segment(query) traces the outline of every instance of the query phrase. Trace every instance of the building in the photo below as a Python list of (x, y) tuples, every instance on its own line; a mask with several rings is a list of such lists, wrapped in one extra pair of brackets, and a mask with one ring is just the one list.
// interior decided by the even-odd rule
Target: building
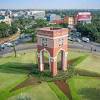
[(6, 12), (7, 11), (0, 11), (0, 15), (1, 15), (5, 16)]
[(55, 14), (51, 14), (50, 17), (50, 21), (57, 20), (61, 20), (61, 16)]
[(92, 16), (91, 12), (78, 12), (75, 16), (75, 24), (80, 23), (84, 23), (82, 24), (86, 23), (89, 24), (87, 23), (91, 23), (92, 17)]
[(0, 24), (2, 22), (6, 22), (4, 23), (11, 25), (12, 20), (10, 20), (12, 19), (8, 17), (10, 16), (0, 16)]
[(49, 23), (56, 24), (64, 24), (64, 21), (62, 20), (54, 20)]
[(45, 17), (45, 11), (31, 11), (30, 15), (31, 13), (31, 16), (34, 16), (34, 19), (44, 19)]
[(57, 74), (57, 56), (60, 51), (61, 53), (61, 63), (62, 61), (61, 66), (63, 68), (60, 68), (64, 71), (68, 70), (67, 69), (67, 63), (68, 47), (68, 40), (67, 42), (68, 34), (68, 29), (64, 28), (54, 28), (44, 27), (46, 28), (42, 28), (38, 30), (37, 35), (37, 40), (38, 56), (38, 63), (39, 69), (40, 71), (44, 71), (45, 68), (44, 63), (44, 52), (47, 52), (49, 55), (49, 63), (50, 71), (52, 74), (52, 76), (56, 76)]
[(74, 25), (74, 21), (75, 23), (74, 18), (74, 17), (65, 16), (64, 19), (64, 23), (67, 23), (69, 25)]

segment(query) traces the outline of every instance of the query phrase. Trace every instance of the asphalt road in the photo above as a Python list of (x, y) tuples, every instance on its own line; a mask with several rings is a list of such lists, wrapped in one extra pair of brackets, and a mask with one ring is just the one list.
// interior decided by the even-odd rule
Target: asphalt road
[(85, 50), (92, 51), (100, 52), (100, 44), (91, 42), (90, 43), (80, 42), (82, 43), (74, 42), (69, 44), (69, 48), (73, 48)]
[[(77, 49), (90, 51), (99, 52), (100, 54), (100, 44), (94, 43), (90, 43), (80, 42), (82, 43), (74, 42), (69, 42), (69, 46), (67, 47)], [(16, 45), (16, 51), (19, 51), (31, 49), (36, 49), (37, 47), (37, 45), (36, 44), (28, 43), (24, 43), (22, 44)], [(1, 50), (0, 52), (0, 56), (2, 56), (9, 53), (13, 52), (13, 48), (11, 47), (6, 47), (6, 48)]]
[[(15, 46), (17, 52), (18, 51), (19, 51), (31, 49), (36, 49), (37, 47), (37, 45), (35, 44), (25, 43), (27, 44), (23, 43), (25, 44), (20, 44)], [(6, 48), (1, 50), (0, 52), (0, 56), (13, 52), (13, 47), (6, 47)]]

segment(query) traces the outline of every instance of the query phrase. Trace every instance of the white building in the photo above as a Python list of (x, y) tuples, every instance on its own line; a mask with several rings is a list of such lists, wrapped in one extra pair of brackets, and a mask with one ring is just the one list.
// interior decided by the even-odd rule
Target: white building
[(12, 19), (8, 17), (10, 16), (0, 16), (0, 24), (2, 22), (6, 22), (4, 23), (11, 25)]
[(34, 19), (44, 19), (45, 17), (45, 11), (31, 11), (32, 16), (34, 16)]
[(0, 11), (0, 15), (1, 15), (5, 16), (6, 12), (7, 11)]
[(55, 14), (51, 14), (50, 17), (50, 21), (57, 20), (61, 20), (61, 16)]
[(87, 23), (91, 23), (92, 17), (92, 16), (91, 12), (78, 12), (76, 16), (75, 17), (75, 21), (76, 25), (78, 23), (84, 23), (82, 24)]

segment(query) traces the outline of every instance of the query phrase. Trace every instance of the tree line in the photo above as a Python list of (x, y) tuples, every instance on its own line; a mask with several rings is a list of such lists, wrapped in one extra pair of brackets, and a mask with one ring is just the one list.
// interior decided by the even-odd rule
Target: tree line
[(91, 41), (98, 42), (100, 43), (100, 17), (98, 16), (94, 16), (96, 17), (93, 17), (92, 23), (88, 24), (84, 24), (80, 23), (76, 25), (76, 27), (77, 31), (81, 33), (82, 36), (88, 37)]
[(16, 33), (18, 30), (16, 26), (15, 26), (13, 22), (11, 25), (9, 25), (3, 22), (1, 22), (0, 25), (0, 38), (8, 37), (9, 36)]

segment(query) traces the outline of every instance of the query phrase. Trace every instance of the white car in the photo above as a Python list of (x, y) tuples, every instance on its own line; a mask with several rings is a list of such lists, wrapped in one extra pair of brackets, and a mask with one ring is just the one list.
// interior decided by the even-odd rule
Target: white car
[(8, 47), (12, 47), (14, 45), (12, 43), (8, 42), (3, 44)]
[(82, 37), (82, 41), (86, 42), (90, 42), (89, 38), (85, 37)]

